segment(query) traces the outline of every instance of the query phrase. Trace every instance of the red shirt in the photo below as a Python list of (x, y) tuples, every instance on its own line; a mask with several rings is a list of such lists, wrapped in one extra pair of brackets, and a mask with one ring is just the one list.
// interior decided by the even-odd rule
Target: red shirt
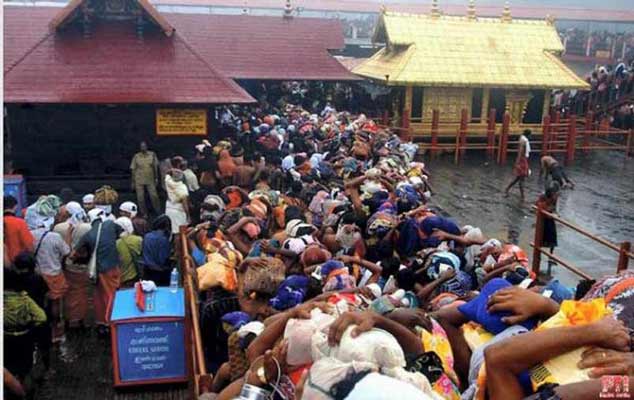
[(5, 250), (10, 260), (13, 261), (18, 254), (24, 251), (33, 251), (34, 239), (25, 221), (21, 218), (15, 216), (5, 211), (4, 220), (4, 238)]

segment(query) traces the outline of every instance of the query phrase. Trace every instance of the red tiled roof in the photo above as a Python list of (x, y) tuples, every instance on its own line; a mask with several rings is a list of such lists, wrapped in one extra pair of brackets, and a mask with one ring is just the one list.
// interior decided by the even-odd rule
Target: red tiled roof
[(14, 65), (30, 50), (46, 37), (49, 31), (49, 22), (59, 9), (52, 9), (48, 7), (4, 7), (4, 16), (3, 20), (4, 24), (3, 46), (4, 56), (4, 73)]
[[(583, 20), (621, 22), (634, 22), (634, 10), (610, 10), (566, 7), (530, 6), (523, 6), (511, 5), (511, 12), (514, 17), (543, 19), (549, 14), (557, 19), (568, 20)], [(308, 10), (331, 11), (358, 13), (379, 13), (381, 2), (349, 0), (292, 0), (293, 7)], [(209, 6), (223, 6), (243, 9), (245, 5), (245, 0), (151, 0), (154, 5), (186, 5)], [(431, 0), (424, 3), (392, 3), (386, 4), (388, 11), (415, 13), (429, 13), (431, 8)], [(265, 8), (282, 10), (285, 3), (281, 0), (257, 0), (246, 2), (246, 8)], [(464, 4), (444, 4), (440, 1), (439, 8), (445, 13), (451, 15), (466, 15), (468, 2), (464, 0)], [(501, 16), (503, 6), (483, 5), (476, 3), (476, 11), (479, 16)]]
[(262, 16), (186, 14), (165, 13), (163, 14), (183, 37), (207, 60), (228, 76), (237, 79), (314, 80), (354, 80), (358, 79), (329, 54), (328, 50), (341, 49), (345, 46), (341, 22), (333, 19), (301, 18), (289, 18)]
[[(5, 21), (12, 20), (13, 29), (5, 29), (5, 50), (18, 44), (26, 55), (18, 56), (18, 50), (11, 49), (8, 53), (13, 65), (5, 69), (4, 80), (4, 102), (63, 103), (252, 103), (254, 99), (234, 82), (215, 70), (205, 61), (177, 34), (168, 39), (160, 30), (146, 31), (143, 40), (138, 40), (134, 26), (124, 23), (111, 22), (96, 25), (90, 38), (84, 39), (80, 33), (72, 30), (59, 34), (46, 32), (40, 40), (34, 39), (37, 35), (23, 32), (27, 30), (42, 31), (40, 26), (35, 27), (31, 17), (35, 9), (30, 7), (4, 7)], [(45, 27), (59, 9), (52, 8), (48, 20), (38, 15), (38, 22), (45, 21)]]

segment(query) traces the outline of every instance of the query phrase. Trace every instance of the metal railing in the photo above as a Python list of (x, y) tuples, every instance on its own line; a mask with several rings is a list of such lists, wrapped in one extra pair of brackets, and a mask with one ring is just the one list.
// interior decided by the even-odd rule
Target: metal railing
[(192, 399), (196, 399), (201, 393), (201, 378), (208, 375), (206, 367), (199, 320), (199, 310), (197, 285), (194, 277), (195, 267), (193, 260), (189, 252), (186, 227), (181, 226), (178, 238), (180, 249), (180, 260), (183, 277), (183, 286), (185, 294), (186, 310), (187, 321), (189, 322), (189, 334), (187, 339), (191, 344), (191, 352), (187, 357), (191, 365), (191, 385), (193, 393)]
[(536, 213), (536, 222), (535, 227), (534, 242), (530, 244), (533, 248), (532, 271), (539, 276), (541, 265), (541, 255), (545, 256), (577, 275), (585, 279), (593, 279), (592, 276), (575, 266), (570, 262), (563, 259), (549, 252), (543, 248), (543, 240), (544, 218), (550, 218), (559, 223), (586, 237), (601, 245), (618, 253), (618, 258), (616, 270), (617, 273), (627, 269), (629, 264), (629, 260), (634, 258), (634, 253), (631, 252), (631, 242), (626, 241), (619, 244), (615, 244), (605, 239), (601, 238), (570, 222), (563, 219), (559, 216), (534, 206), (533, 207)]

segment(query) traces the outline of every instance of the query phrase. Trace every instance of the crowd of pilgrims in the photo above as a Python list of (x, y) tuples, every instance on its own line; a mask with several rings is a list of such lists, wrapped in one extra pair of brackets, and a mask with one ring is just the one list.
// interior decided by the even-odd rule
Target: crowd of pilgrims
[[(430, 177), (416, 146), (377, 126), (373, 120), (334, 110), (329, 104), (315, 115), (291, 104), (275, 111), (243, 108), (226, 109), (221, 113), (222, 130), (216, 142), (203, 141), (192, 150), (192, 160), (173, 156), (162, 180), (167, 193), (166, 212), (152, 218), (140, 214), (138, 204), (120, 201), (112, 188), (104, 187), (78, 201), (65, 202), (55, 195), (42, 196), (19, 216), (15, 198), (4, 197), (4, 319), (5, 381), (15, 397), (21, 395), (21, 383), (33, 366), (34, 351), (46, 365), (51, 346), (89, 325), (88, 295), (92, 296), (98, 334), (108, 334), (107, 307), (116, 289), (130, 287), (141, 279), (168, 286), (173, 268), (193, 275), (197, 287), (204, 354), (213, 378), (200, 380), (204, 399), (501, 399), (596, 399), (602, 388), (600, 377), (634, 374), (632, 345), (634, 274), (627, 272), (568, 287), (557, 280), (532, 273), (525, 249), (488, 236), (477, 227), (478, 215), (460, 225), (434, 206)], [(185, 272), (180, 264), (179, 229), (183, 224), (194, 269)], [(90, 275), (90, 263), (96, 266), (95, 280)]]

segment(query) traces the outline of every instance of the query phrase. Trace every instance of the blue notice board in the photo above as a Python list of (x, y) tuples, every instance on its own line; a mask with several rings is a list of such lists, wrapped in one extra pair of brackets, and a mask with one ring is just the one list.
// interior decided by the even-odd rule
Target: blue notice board
[(117, 345), (119, 365), (119, 373), (121, 382), (142, 381), (150, 381), (164, 379), (172, 379), (186, 376), (184, 322), (180, 321), (170, 322), (126, 323), (117, 325)]
[(111, 316), (114, 366), (115, 370), (115, 386), (184, 381), (187, 379), (185, 314), (184, 293), (180, 287), (176, 293), (170, 292), (169, 288), (162, 287), (150, 295), (146, 293), (146, 311), (139, 310), (135, 302), (135, 289), (126, 289), (117, 291), (113, 302)]

